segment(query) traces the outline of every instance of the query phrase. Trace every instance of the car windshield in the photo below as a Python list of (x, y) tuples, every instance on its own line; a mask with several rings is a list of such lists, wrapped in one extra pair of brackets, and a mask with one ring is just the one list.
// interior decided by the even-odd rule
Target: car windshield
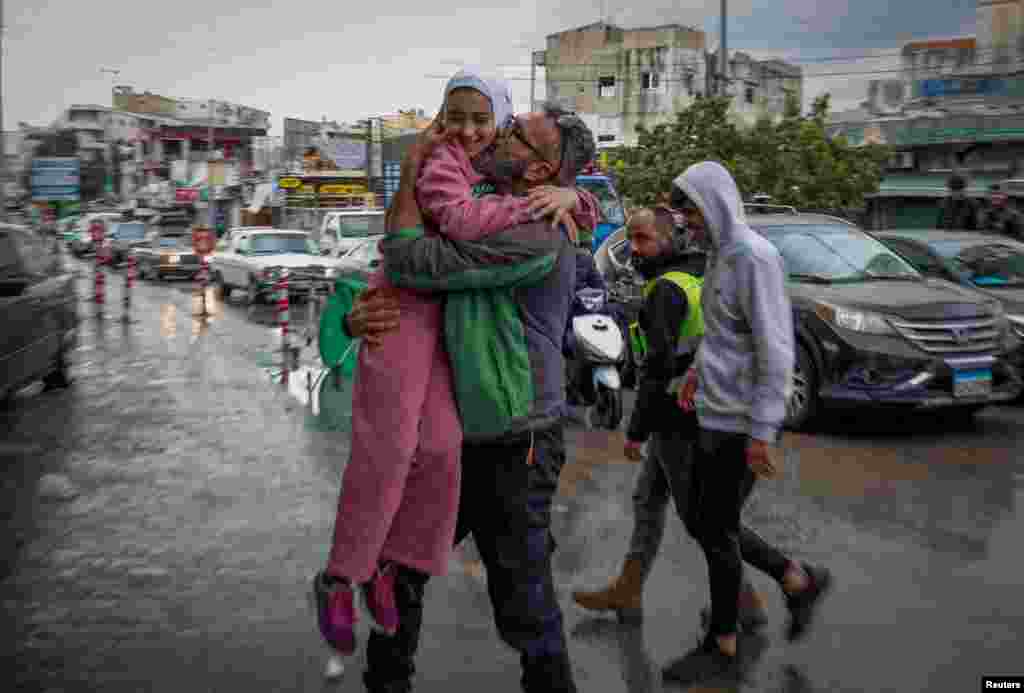
[(318, 254), (315, 243), (305, 235), (289, 234), (258, 234), (251, 237), (250, 245), (251, 251), (255, 254), (280, 254), (287, 253), (310, 254)]
[(942, 257), (947, 260), (955, 271), (963, 275), (975, 285), (988, 287), (1015, 286), (1024, 285), (1024, 247), (998, 242), (979, 242), (974, 240), (962, 241), (935, 241), (929, 245)]
[(622, 204), (609, 181), (601, 179), (590, 179), (582, 178), (577, 180), (577, 185), (594, 195), (598, 201), (604, 216), (609, 223), (619, 225), (625, 225), (625, 217)]
[(385, 233), (384, 220), (384, 215), (374, 215), (370, 216), (352, 216), (340, 217), (339, 220), (341, 235), (345, 237), (363, 237), (373, 235), (379, 235)]
[(122, 223), (117, 228), (117, 238), (124, 240), (143, 240), (145, 237), (145, 225), (142, 223)]
[(918, 279), (922, 276), (910, 265), (877, 240), (848, 225), (797, 225), (767, 226), (756, 228), (777, 247), (783, 258), (786, 270), (791, 279), (799, 281), (839, 282), (856, 282), (877, 279)]

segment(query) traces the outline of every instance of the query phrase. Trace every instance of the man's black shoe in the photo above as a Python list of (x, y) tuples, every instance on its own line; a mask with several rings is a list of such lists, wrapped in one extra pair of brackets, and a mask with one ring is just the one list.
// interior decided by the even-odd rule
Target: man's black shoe
[(807, 564), (802, 564), (803, 569), (809, 580), (809, 584), (807, 588), (798, 594), (786, 596), (786, 604), (791, 616), (787, 634), (787, 639), (792, 642), (802, 638), (807, 632), (814, 615), (815, 610), (821, 599), (830, 588), (832, 583), (831, 573), (827, 569), (813, 567)]
[(738, 684), (746, 681), (749, 673), (766, 649), (768, 642), (762, 634), (739, 634), (736, 657), (730, 657), (721, 652), (713, 636), (708, 635), (699, 646), (665, 668), (662, 673), (664, 681), (688, 686), (700, 683)]
[(719, 682), (738, 682), (743, 679), (739, 664), (739, 652), (735, 658), (722, 653), (713, 637), (708, 635), (702, 644), (663, 669), (662, 673), (664, 681), (676, 683), (686, 686), (712, 681)]

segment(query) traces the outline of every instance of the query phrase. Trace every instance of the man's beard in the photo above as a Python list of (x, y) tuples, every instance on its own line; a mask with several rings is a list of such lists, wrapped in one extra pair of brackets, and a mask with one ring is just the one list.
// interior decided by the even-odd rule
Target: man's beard
[(493, 148), (489, 148), (472, 159), (471, 164), (476, 171), (492, 182), (499, 184), (511, 184), (521, 181), (524, 177), (528, 166), (528, 162), (511, 159), (499, 159)]

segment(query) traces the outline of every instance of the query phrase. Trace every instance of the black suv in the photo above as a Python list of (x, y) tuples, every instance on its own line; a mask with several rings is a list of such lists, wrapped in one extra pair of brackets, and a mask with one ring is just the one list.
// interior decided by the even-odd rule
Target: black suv
[(7, 399), (22, 386), (42, 377), (48, 387), (62, 387), (68, 384), (68, 355), (76, 342), (78, 319), (74, 279), (61, 254), (60, 244), (53, 239), (43, 237), (22, 226), (0, 224), (0, 315), (4, 316), (0, 323), (0, 400)]
[[(1008, 357), (1020, 344), (999, 301), (948, 282), (924, 277), (902, 257), (848, 221), (825, 215), (758, 209), (747, 215), (748, 224), (778, 247), (787, 269), (797, 345), (792, 395), (787, 408), (786, 426), (795, 429), (805, 426), (823, 406), (866, 406), (910, 409), (945, 408), (971, 415), (989, 404), (1014, 400), (1022, 389), (1020, 375)], [(622, 247), (609, 247), (606, 252), (612, 266), (620, 270), (625, 259)], [(620, 236), (612, 245), (624, 246), (626, 240)]]

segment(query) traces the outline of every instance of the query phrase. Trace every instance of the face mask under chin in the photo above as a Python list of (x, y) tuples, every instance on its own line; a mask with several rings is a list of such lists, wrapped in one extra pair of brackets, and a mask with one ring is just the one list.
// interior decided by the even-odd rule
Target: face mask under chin
[(528, 166), (528, 162), (508, 159), (498, 159), (496, 148), (490, 147), (471, 160), (472, 165), (477, 172), (496, 183), (504, 183), (508, 184), (517, 182), (523, 179)]

